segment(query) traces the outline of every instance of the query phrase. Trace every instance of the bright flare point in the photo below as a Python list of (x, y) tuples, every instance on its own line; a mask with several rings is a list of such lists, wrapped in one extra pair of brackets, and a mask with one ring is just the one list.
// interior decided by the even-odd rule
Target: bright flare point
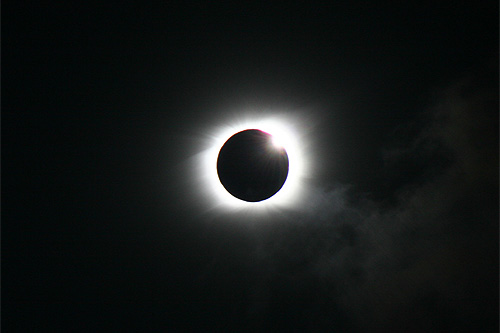
[(274, 147), (279, 148), (283, 148), (283, 145), (280, 140), (277, 136), (271, 136), (271, 142)]

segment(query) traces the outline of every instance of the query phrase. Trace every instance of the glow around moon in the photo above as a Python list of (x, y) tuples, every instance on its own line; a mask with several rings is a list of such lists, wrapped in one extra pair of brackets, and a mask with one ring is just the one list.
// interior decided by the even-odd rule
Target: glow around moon
[[(226, 121), (223, 125), (207, 129), (202, 151), (197, 155), (192, 165), (193, 186), (198, 186), (199, 191), (195, 191), (208, 209), (245, 210), (250, 210), (254, 212), (264, 212), (268, 210), (292, 208), (304, 199), (305, 191), (304, 187), (308, 172), (310, 162), (306, 162), (304, 135), (300, 122), (295, 121), (290, 117), (277, 115), (265, 117), (254, 117), (243, 120)], [(289, 168), (288, 177), (281, 190), (271, 197), (265, 200), (257, 202), (247, 202), (236, 198), (229, 193), (220, 182), (216, 168), (219, 151), (224, 144), (233, 134), (248, 129), (257, 129), (268, 133), (274, 137), (273, 143), (282, 146), (287, 151), (289, 162)]]

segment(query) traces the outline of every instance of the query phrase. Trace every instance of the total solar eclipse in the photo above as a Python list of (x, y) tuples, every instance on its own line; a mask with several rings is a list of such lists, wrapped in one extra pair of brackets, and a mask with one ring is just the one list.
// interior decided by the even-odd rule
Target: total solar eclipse
[(249, 129), (237, 133), (230, 137), (224, 144), (220, 150), (217, 161), (217, 171), (220, 182), (231, 195), (241, 200), (249, 202), (256, 202), (265, 200), (276, 194), (283, 186), (287, 178), (289, 167), (289, 162), (287, 153), (284, 148), (275, 141), (272, 135), (263, 131), (256, 129)]

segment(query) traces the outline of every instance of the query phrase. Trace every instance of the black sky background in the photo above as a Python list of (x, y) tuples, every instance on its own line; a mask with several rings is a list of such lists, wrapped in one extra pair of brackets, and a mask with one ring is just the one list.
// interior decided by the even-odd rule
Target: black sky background
[[(30, 3), (4, 2), (2, 20), (2, 327), (6, 332), (49, 331), (315, 331), (498, 332), (498, 2), (383, 3), (355, 2), (316, 5), (293, 2), (275, 5), (183, 2), (104, 4), (70, 2)], [(199, 201), (196, 179), (192, 179), (193, 157), (201, 152), (213, 129), (250, 110), (263, 116), (287, 112), (309, 128), (303, 139), (313, 160), (303, 204), (259, 217), (221, 210)]]

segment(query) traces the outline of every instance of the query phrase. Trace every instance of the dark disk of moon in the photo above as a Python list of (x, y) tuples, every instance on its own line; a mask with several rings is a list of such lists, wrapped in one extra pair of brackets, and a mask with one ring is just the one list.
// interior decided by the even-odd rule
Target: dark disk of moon
[(230, 194), (239, 199), (250, 202), (258, 202), (269, 198), (278, 192), (284, 184), (287, 178), (289, 165), (288, 156), (284, 148), (272, 145), (272, 136), (265, 132), (254, 129), (250, 129), (236, 133), (227, 140), (219, 152), (217, 163), (217, 170), (220, 181), (224, 187)]

